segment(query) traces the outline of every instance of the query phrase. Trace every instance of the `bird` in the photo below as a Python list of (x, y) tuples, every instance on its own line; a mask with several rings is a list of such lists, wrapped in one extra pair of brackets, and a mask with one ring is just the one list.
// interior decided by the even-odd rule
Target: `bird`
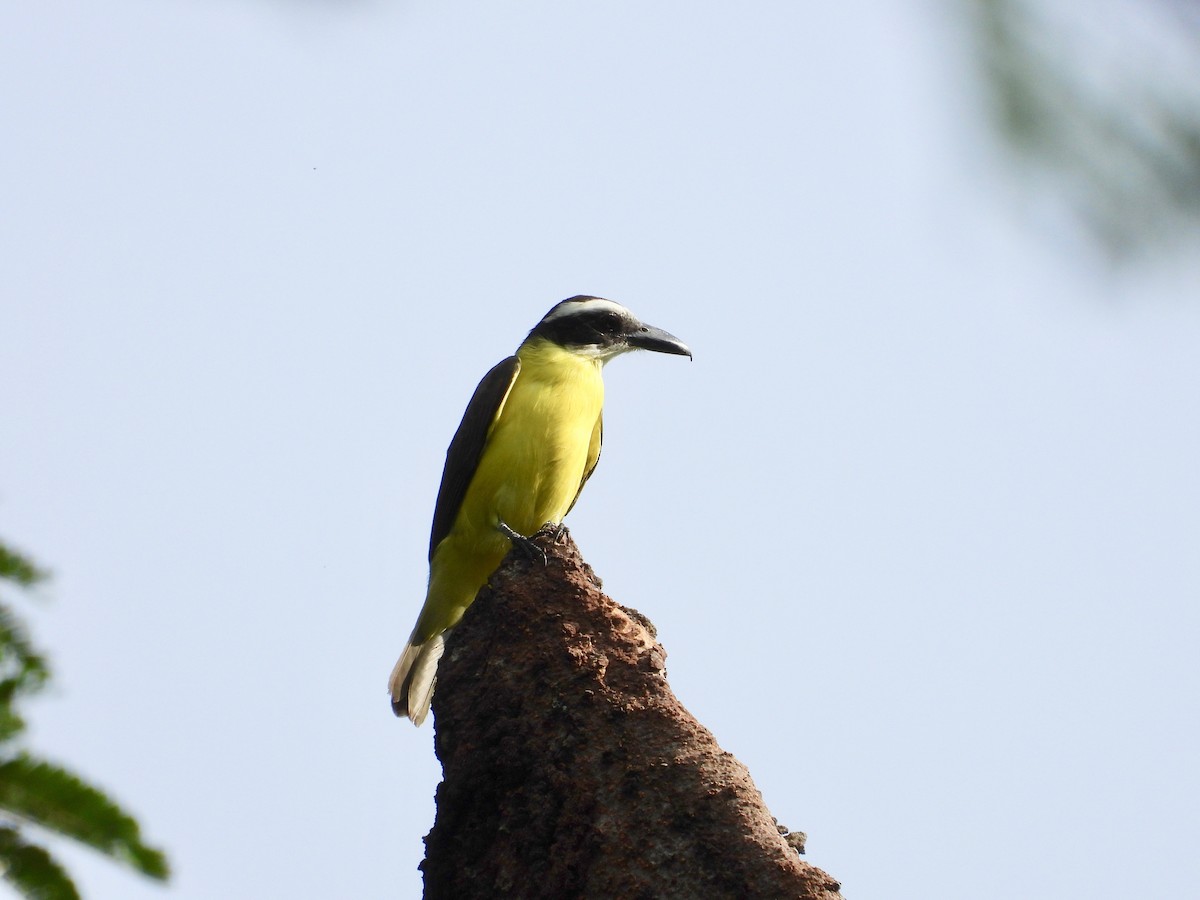
[(513, 545), (546, 558), (529, 537), (548, 524), (561, 527), (599, 461), (603, 435), (602, 411), (604, 392), (601, 370), (605, 363), (626, 352), (640, 349), (693, 358), (690, 348), (669, 332), (641, 322), (631, 311), (616, 301), (580, 294), (555, 304), (533, 328), (512, 355), (494, 366), (479, 383), (448, 448), (433, 518), (429, 549), (429, 578), (425, 601), (409, 640), (388, 678), (393, 713), (420, 725), (428, 715), (447, 632), (454, 627)]

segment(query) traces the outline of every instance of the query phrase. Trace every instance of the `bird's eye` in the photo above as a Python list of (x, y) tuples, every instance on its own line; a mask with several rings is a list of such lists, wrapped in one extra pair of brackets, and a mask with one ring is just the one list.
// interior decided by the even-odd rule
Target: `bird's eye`
[(621, 316), (613, 312), (609, 312), (604, 314), (602, 321), (604, 328), (611, 330), (615, 330), (620, 326), (622, 321)]

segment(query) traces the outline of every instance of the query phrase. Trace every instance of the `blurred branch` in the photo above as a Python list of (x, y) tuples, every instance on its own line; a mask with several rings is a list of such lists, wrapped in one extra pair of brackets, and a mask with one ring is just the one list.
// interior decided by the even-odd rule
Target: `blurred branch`
[(60, 766), (21, 753), (0, 764), (0, 809), (21, 819), (32, 822), (89, 846), (153, 878), (165, 879), (169, 873), (165, 854), (143, 843), (138, 823), (102, 792)]
[(1158, 0), (1137, 4), (1124, 0), (1081, 7), (1063, 2), (1034, 3), (1027, 0), (973, 0), (974, 23), (995, 124), (1029, 175), (1047, 177), (1053, 190), (1062, 193), (1111, 257), (1120, 260), (1200, 234), (1200, 19), (1195, 4)]
[(28, 843), (14, 827), (0, 827), (0, 859), (4, 864), (4, 878), (24, 897), (48, 900), (78, 900), (79, 894), (68, 874), (44, 848)]
[(23, 587), (29, 587), (47, 577), (47, 573), (41, 570), (28, 558), (0, 542), (0, 580), (8, 580)]
[[(164, 853), (143, 843), (138, 823), (111, 798), (67, 769), (33, 756), (15, 746), (25, 726), (16, 701), (41, 689), (50, 677), (47, 662), (33, 644), (22, 621), (6, 604), (0, 601), (0, 876), (25, 897), (41, 900), (72, 900), (79, 895), (69, 875), (47, 850), (27, 840), (23, 828), (30, 824), (56, 832), (128, 865), (147, 876), (161, 880), (168, 878), (168, 864)], [(26, 589), (47, 577), (31, 560), (0, 542), (0, 580)]]

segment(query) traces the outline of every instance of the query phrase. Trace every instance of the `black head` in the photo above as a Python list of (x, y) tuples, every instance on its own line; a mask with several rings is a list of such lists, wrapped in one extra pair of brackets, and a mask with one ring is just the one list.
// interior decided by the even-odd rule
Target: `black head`
[(642, 349), (692, 357), (688, 347), (668, 332), (643, 323), (627, 309), (616, 302), (592, 296), (579, 295), (560, 302), (553, 307), (530, 333), (527, 339), (542, 338), (579, 354), (607, 359), (629, 350)]

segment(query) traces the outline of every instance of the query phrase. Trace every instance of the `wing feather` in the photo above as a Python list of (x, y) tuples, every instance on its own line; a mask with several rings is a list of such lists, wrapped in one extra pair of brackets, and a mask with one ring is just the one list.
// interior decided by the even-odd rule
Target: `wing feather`
[(477, 387), (467, 407), (462, 420), (448, 448), (432, 524), (429, 556), (431, 560), (437, 546), (449, 533), (477, 467), (491, 427), (503, 406), (520, 369), (520, 360), (514, 356), (501, 361), (486, 374)]
[(596, 468), (601, 454), (603, 437), (603, 429), (602, 414), (597, 419), (590, 441), (586, 467), (576, 494), (567, 511), (568, 514), (577, 502), (585, 485)]

